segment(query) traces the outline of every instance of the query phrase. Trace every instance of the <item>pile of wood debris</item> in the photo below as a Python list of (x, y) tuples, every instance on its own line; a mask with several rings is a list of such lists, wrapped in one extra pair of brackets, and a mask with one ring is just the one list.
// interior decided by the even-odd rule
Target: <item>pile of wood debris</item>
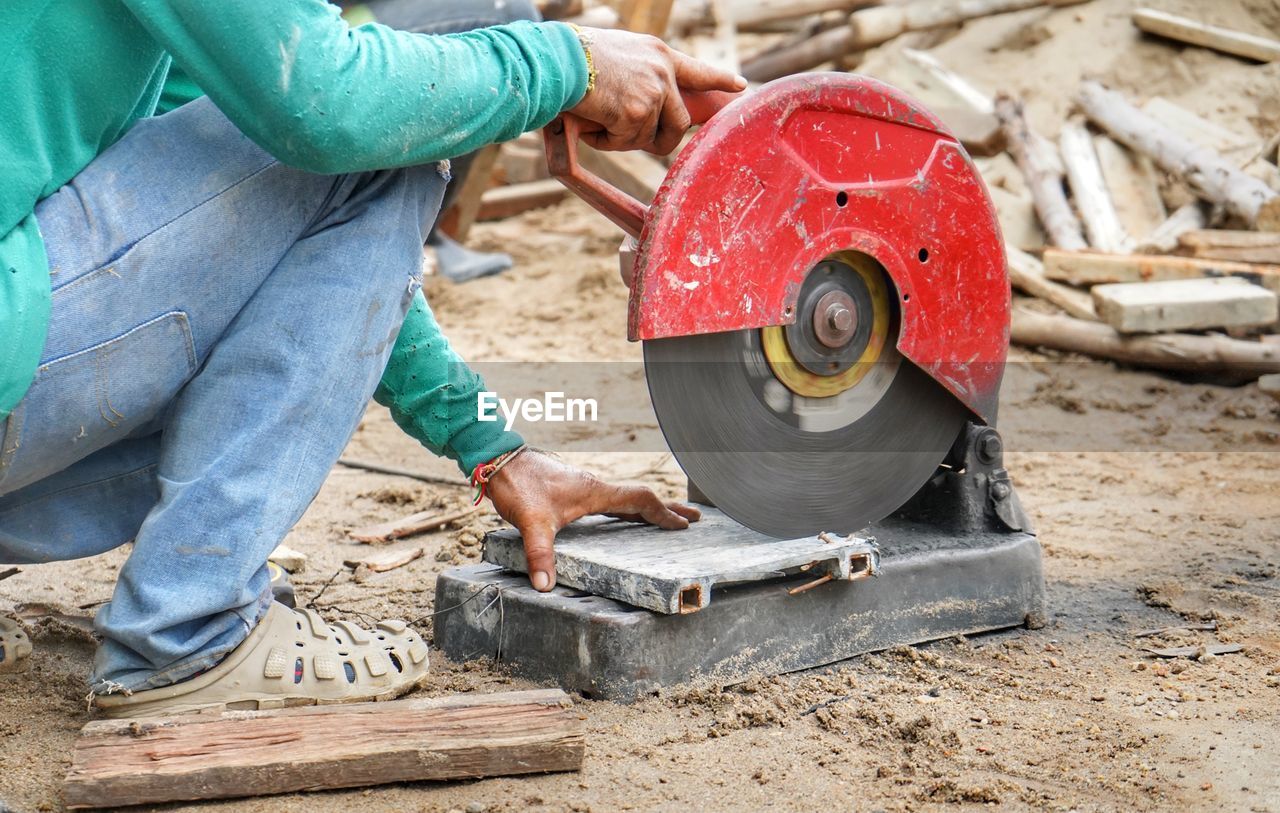
[[(1240, 383), (1255, 380), (1280, 399), (1280, 336), (1276, 335), (1280, 269), (1280, 169), (1276, 163), (1280, 132), (1263, 141), (1227, 128), (1157, 95), (1135, 100), (1091, 80), (1080, 83), (1055, 143), (1034, 131), (1018, 97), (988, 94), (927, 51), (931, 43), (970, 20), (1032, 9), (1087, 5), (1091, 0), (682, 0), (635, 0), (584, 7), (582, 0), (543, 3), (545, 15), (599, 27), (623, 27), (662, 35), (681, 49), (759, 82), (810, 69), (863, 70), (909, 92), (939, 116), (965, 145), (990, 189), (1007, 243), (1012, 287), (1053, 307), (1015, 307), (1013, 342)], [(546, 174), (539, 136), (532, 134), (487, 155), (461, 211), (462, 226), (557, 203), (568, 193)], [(1280, 60), (1280, 41), (1139, 7), (1126, 22), (1168, 48), (1171, 59), (1185, 47), (1206, 48), (1253, 64)], [(643, 201), (651, 198), (665, 176), (666, 163), (643, 153), (603, 154), (583, 149), (585, 167)], [(910, 44), (877, 61), (880, 46), (914, 37)]]

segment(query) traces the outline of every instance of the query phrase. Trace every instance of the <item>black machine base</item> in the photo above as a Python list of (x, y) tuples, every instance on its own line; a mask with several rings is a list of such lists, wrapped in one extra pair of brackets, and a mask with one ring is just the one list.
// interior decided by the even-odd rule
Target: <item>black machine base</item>
[[(772, 675), (816, 667), (885, 648), (1022, 625), (1037, 627), (1044, 622), (1045, 598), (1040, 549), (1001, 463), (1000, 439), (993, 429), (970, 425), (939, 472), (900, 512), (868, 530), (880, 547), (880, 575), (858, 581), (833, 581), (793, 595), (788, 591), (810, 580), (802, 577), (717, 588), (713, 602), (688, 615), (665, 615), (563, 587), (543, 595), (529, 588), (527, 577), (493, 565), (471, 565), (445, 571), (436, 584), (435, 646), (453, 661), (496, 656), (518, 676), (556, 684), (589, 697), (627, 701), (664, 687), (702, 680), (732, 683), (753, 675)], [(723, 534), (727, 545), (748, 531), (710, 507), (702, 522)], [(597, 527), (624, 546), (630, 535), (650, 532), (642, 527), (615, 523)]]

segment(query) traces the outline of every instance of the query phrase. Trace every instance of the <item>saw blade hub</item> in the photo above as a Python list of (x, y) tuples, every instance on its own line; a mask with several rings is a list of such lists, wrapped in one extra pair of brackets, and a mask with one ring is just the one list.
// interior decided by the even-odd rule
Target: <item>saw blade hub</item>
[(869, 256), (847, 251), (830, 256), (816, 265), (806, 277), (798, 297), (796, 320), (788, 325), (761, 329), (761, 343), (765, 357), (775, 377), (794, 394), (811, 398), (830, 398), (857, 386), (879, 360), (894, 329), (894, 313), (889, 285), (884, 269)]
[(819, 341), (828, 348), (838, 349), (848, 344), (853, 337), (857, 325), (856, 306), (849, 295), (842, 291), (830, 291), (821, 297), (814, 312), (814, 331)]

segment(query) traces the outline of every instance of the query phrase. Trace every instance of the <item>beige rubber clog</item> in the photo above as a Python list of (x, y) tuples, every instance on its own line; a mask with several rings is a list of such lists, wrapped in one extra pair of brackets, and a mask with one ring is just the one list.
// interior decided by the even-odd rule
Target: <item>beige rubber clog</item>
[(6, 617), (0, 616), (0, 674), (22, 671), (27, 667), (32, 649), (30, 641), (22, 626), (16, 620)]
[(93, 702), (108, 717), (168, 716), (211, 709), (250, 710), (309, 705), (390, 700), (418, 687), (428, 674), (428, 647), (403, 621), (381, 621), (370, 631), (344, 621), (329, 625), (313, 610), (292, 610), (274, 601), (265, 616), (243, 643), (211, 670), (178, 684), (143, 691), (97, 695)]

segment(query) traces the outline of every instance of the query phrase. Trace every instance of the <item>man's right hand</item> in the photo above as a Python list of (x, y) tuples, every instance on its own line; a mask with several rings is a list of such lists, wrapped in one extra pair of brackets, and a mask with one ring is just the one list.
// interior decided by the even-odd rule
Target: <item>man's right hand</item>
[(570, 113), (586, 121), (581, 133), (582, 142), (601, 150), (643, 150), (657, 154), (667, 154), (677, 147), (692, 122), (679, 91), (740, 91), (746, 88), (746, 79), (694, 59), (673, 49), (656, 37), (609, 29), (582, 29), (589, 41), (596, 74), (596, 85)]

